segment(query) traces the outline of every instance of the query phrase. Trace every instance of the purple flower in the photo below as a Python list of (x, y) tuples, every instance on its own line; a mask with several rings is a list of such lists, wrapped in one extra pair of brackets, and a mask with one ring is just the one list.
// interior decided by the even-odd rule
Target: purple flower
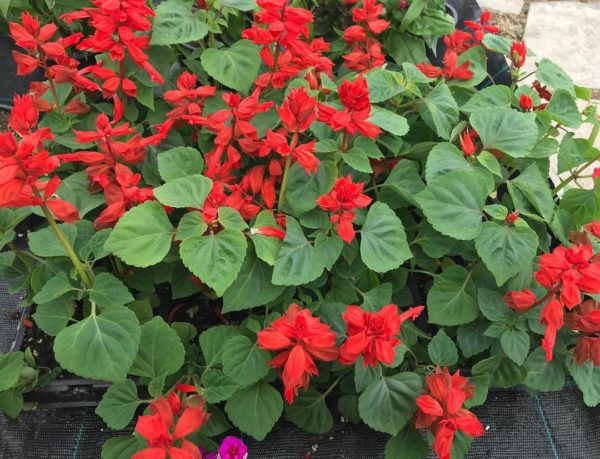
[(227, 436), (222, 442), (218, 449), (218, 459), (247, 459), (247, 447), (242, 440), (236, 437), (232, 436)]

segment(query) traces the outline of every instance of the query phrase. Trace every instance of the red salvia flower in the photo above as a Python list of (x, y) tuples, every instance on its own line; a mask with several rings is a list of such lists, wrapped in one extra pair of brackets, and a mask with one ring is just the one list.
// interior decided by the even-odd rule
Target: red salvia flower
[(278, 228), (266, 226), (267, 227), (263, 227), (255, 228), (251, 229), (251, 233), (261, 235), (273, 237), (283, 240), (285, 237), (286, 232)]
[[(597, 238), (600, 238), (600, 222), (596, 220), (592, 222), (585, 225), (585, 230), (590, 233)], [(597, 176), (600, 175), (599, 173)]]
[(337, 358), (338, 352), (335, 346), (336, 335), (328, 325), (322, 323), (319, 318), (312, 316), (308, 309), (303, 309), (296, 304), (291, 304), (285, 314), (257, 334), (258, 344), (261, 349), (272, 351), (283, 351), (268, 362), (273, 368), (283, 368), (282, 377), (285, 388), (285, 397), (288, 403), (292, 403), (300, 388), (308, 388), (310, 377), (319, 374), (314, 360), (325, 361), (332, 361)]
[(276, 132), (267, 129), (266, 137), (263, 141), (262, 146), (259, 153), (261, 157), (267, 156), (272, 151), (284, 157), (291, 155), (310, 176), (317, 171), (320, 162), (317, 157), (313, 154), (313, 149), (316, 142), (315, 140), (299, 145), (295, 143), (293, 138), (291, 144), (289, 144), (284, 130)]
[(512, 43), (510, 50), (510, 57), (512, 61), (514, 67), (519, 68), (523, 67), (525, 63), (527, 55), (527, 51), (525, 43), (521, 41), (516, 41)]
[(475, 388), (469, 383), (467, 378), (460, 376), (458, 371), (451, 375), (446, 367), (442, 369), (438, 367), (435, 372), (425, 378), (427, 389), (416, 401), (418, 408), (415, 420), (416, 427), (420, 429), (425, 428), (430, 430), (434, 436), (433, 448), (439, 459), (450, 459), (450, 454), (455, 434), (459, 431), (472, 437), (480, 437), (485, 433), (482, 424), (474, 414), (463, 407), (464, 402), (473, 397)]
[(564, 320), (564, 311), (563, 306), (554, 296), (542, 309), (540, 317), (540, 323), (546, 327), (544, 337), (542, 340), (542, 347), (546, 352), (546, 360), (551, 361), (553, 357), (553, 351), (556, 340), (556, 336), (559, 329), (563, 326)]
[(166, 102), (176, 107), (167, 113), (167, 117), (177, 119), (184, 115), (202, 115), (204, 100), (216, 94), (216, 87), (212, 86), (201, 86), (197, 87), (197, 80), (196, 76), (186, 71), (181, 74), (177, 80), (177, 90), (166, 91), (163, 97)]
[(519, 220), (520, 216), (520, 212), (518, 210), (516, 211), (511, 212), (506, 216), (505, 220), (508, 225), (513, 225)]
[(492, 12), (486, 11), (481, 14), (479, 22), (471, 21), (464, 21), (464, 25), (474, 31), (473, 34), (475, 41), (479, 43), (483, 40), (485, 33), (497, 33), (501, 30), (496, 26), (488, 24), (492, 21)]
[(277, 111), (283, 125), (288, 132), (293, 133), (301, 133), (306, 131), (317, 117), (317, 103), (315, 99), (309, 95), (305, 88), (301, 87), (292, 89), (284, 101), (281, 107), (277, 107)]
[(368, 196), (362, 193), (364, 187), (364, 183), (353, 183), (350, 175), (337, 179), (332, 189), (328, 194), (320, 196), (317, 200), (317, 205), (323, 210), (331, 213), (330, 219), (333, 223), (337, 223), (337, 231), (339, 235), (346, 243), (351, 243), (355, 236), (355, 232), (352, 223), (355, 216), (354, 209), (367, 207), (371, 203), (372, 199)]
[(540, 268), (535, 274), (536, 280), (546, 288), (560, 291), (560, 300), (569, 310), (581, 303), (581, 291), (592, 294), (600, 293), (600, 262), (592, 260), (593, 252), (591, 245), (583, 244), (575, 244), (569, 248), (562, 246), (557, 247), (552, 253), (544, 254), (539, 258)]
[(334, 131), (339, 131), (343, 130), (351, 135), (359, 133), (367, 137), (374, 138), (380, 134), (380, 128), (374, 124), (368, 121), (371, 113), (371, 107), (369, 99), (369, 92), (366, 79), (361, 75), (353, 81), (346, 80), (340, 85), (338, 93), (339, 97), (344, 109), (340, 111), (333, 107), (323, 104), (318, 104), (319, 111), (318, 120), (323, 122), (330, 126)]
[(416, 64), (416, 67), (424, 74), (430, 78), (444, 77), (445, 80), (453, 79), (468, 80), (472, 78), (474, 74), (469, 68), (470, 66), (470, 62), (466, 61), (458, 66), (458, 57), (455, 51), (450, 50), (444, 54), (443, 69), (426, 63)]
[(478, 137), (478, 134), (473, 130), (467, 129), (460, 134), (460, 144), (462, 152), (466, 156), (470, 156), (474, 155), (477, 151), (477, 147), (474, 142), (474, 138)]
[(383, 4), (378, 2), (377, 0), (363, 0), (362, 4), (362, 8), (356, 7), (352, 9), (352, 16), (353, 22), (361, 24), (362, 22), (368, 28), (370, 32), (376, 35), (380, 34), (388, 28), (390, 24), (387, 20), (380, 19), (380, 17), (383, 13)]
[(471, 34), (460, 29), (456, 29), (451, 35), (444, 36), (443, 40), (445, 45), (447, 49), (454, 52), (459, 55), (465, 51), (472, 47), (471, 41), (473, 38)]
[[(197, 431), (207, 420), (209, 415), (202, 406), (190, 406), (182, 410), (179, 398), (175, 395), (153, 401), (150, 407), (150, 415), (145, 415), (138, 417), (135, 431), (147, 441), (148, 447), (133, 455), (131, 459), (163, 459), (167, 458), (176, 459), (201, 459), (202, 455), (198, 447), (190, 441), (184, 438)], [(175, 416), (182, 412), (176, 421)]]
[(389, 365), (393, 363), (396, 353), (395, 347), (401, 342), (398, 337), (402, 322), (410, 319), (415, 320), (424, 308), (423, 306), (414, 307), (399, 315), (397, 305), (390, 304), (385, 306), (379, 312), (366, 312), (358, 306), (349, 305), (342, 316), (346, 323), (348, 339), (343, 344), (340, 349), (340, 362), (346, 365), (353, 364), (361, 355), (363, 359), (363, 366), (370, 365), (374, 367), (381, 363)]

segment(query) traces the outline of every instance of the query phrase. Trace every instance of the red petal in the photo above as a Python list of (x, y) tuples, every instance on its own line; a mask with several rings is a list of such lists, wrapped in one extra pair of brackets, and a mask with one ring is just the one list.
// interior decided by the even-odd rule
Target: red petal
[(428, 395), (423, 395), (416, 398), (416, 403), (420, 410), (429, 415), (438, 416), (443, 416), (444, 412), (442, 407), (437, 400), (435, 400), (432, 396)]
[(175, 429), (174, 436), (176, 438), (182, 438), (194, 432), (200, 428), (203, 423), (207, 420), (208, 416), (203, 407), (196, 406), (198, 407), (193, 407), (187, 408), (177, 422)]

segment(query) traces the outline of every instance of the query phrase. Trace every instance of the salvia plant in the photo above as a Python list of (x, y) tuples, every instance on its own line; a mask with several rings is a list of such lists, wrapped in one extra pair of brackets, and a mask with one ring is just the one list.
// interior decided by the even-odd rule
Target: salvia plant
[[(559, 390), (571, 376), (589, 406), (600, 404), (600, 194), (600, 187), (580, 187), (600, 175), (590, 169), (600, 154), (594, 146), (600, 127), (588, 90), (577, 85), (550, 59), (537, 61), (524, 44), (503, 38), (488, 12), (458, 31), (442, 0), (327, 0), (165, 0), (154, 7), (146, 0), (32, 1), (33, 14), (1, 1), (20, 76), (36, 75), (28, 93), (15, 96), (7, 131), (0, 135), (0, 267), (13, 292), (26, 291), (22, 305), (32, 313), (22, 322), (51, 336), (56, 369), (39, 366), (30, 348), (0, 356), (0, 409), (13, 418), (24, 408), (23, 394), (63, 373), (112, 382), (96, 411), (112, 430), (135, 423), (135, 434), (112, 438), (103, 446), (102, 458), (244, 458), (248, 449), (239, 439), (224, 434), (242, 432), (261, 441), (282, 418), (316, 434), (330, 431), (335, 419), (364, 424), (390, 435), (385, 457), (424, 457), (431, 446), (440, 458), (461, 457), (485, 429), (470, 409), (485, 402), (489, 387), (524, 385), (533, 392)], [(488, 59), (505, 57), (508, 85), (499, 85), (488, 71)], [(571, 132), (586, 123), (592, 134), (583, 139)]]

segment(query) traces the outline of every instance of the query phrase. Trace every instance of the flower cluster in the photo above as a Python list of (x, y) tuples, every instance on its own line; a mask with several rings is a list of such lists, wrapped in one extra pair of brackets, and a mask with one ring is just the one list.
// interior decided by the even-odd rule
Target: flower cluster
[(307, 309), (303, 309), (296, 304), (291, 304), (283, 316), (272, 323), (257, 334), (259, 348), (271, 351), (284, 351), (269, 361), (273, 368), (283, 368), (282, 375), (286, 400), (291, 404), (300, 389), (307, 389), (311, 377), (319, 374), (314, 360), (326, 362), (338, 359), (344, 365), (353, 365), (359, 357), (363, 357), (363, 365), (376, 366), (380, 363), (392, 365), (396, 354), (396, 346), (401, 343), (398, 337), (401, 325), (404, 321), (416, 318), (424, 308), (423, 306), (412, 308), (400, 314), (396, 305), (387, 305), (378, 312), (365, 312), (359, 306), (349, 305), (342, 317), (346, 324), (348, 338), (338, 350), (336, 346), (336, 334), (328, 325), (324, 324)]
[(464, 402), (474, 397), (475, 387), (469, 383), (468, 379), (460, 375), (458, 371), (451, 375), (447, 368), (438, 368), (433, 373), (425, 378), (427, 390), (416, 401), (418, 408), (415, 420), (415, 424), (418, 429), (429, 429), (434, 435), (433, 449), (437, 454), (439, 459), (449, 459), (454, 438), (457, 431), (462, 432), (472, 437), (481, 437), (484, 433), (484, 429), (477, 417), (471, 412), (463, 407)]
[[(596, 256), (589, 237), (583, 232), (575, 237), (575, 243), (571, 247), (559, 246), (550, 253), (544, 254), (539, 258), (539, 269), (535, 274), (535, 280), (548, 291), (539, 301), (530, 289), (509, 292), (505, 297), (506, 305), (519, 312), (525, 312), (538, 305), (543, 304), (539, 321), (545, 328), (545, 335), (541, 345), (546, 351), (546, 360), (552, 360), (557, 333), (565, 323), (565, 307), (574, 313), (568, 315), (568, 327), (579, 332), (592, 335), (598, 332), (600, 326), (599, 315), (594, 313), (596, 302), (590, 301), (582, 302), (582, 294), (600, 294), (600, 260)], [(598, 361), (592, 356), (597, 342), (593, 337), (583, 336), (580, 340), (576, 352), (579, 362), (589, 359), (595, 362)], [(598, 221), (587, 226), (591, 234), (596, 237), (600, 236)]]

